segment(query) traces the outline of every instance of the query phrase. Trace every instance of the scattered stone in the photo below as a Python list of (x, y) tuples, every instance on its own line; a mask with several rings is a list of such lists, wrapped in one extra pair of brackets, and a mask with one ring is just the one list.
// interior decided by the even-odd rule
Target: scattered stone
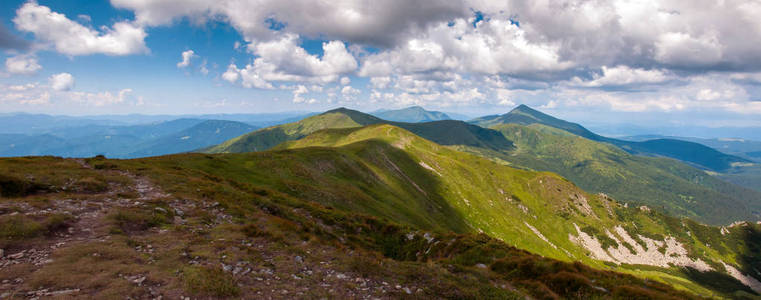
[(25, 254), (24, 251), (22, 251), (15, 254), (9, 255), (8, 256), (9, 259), (19, 259), (23, 258)]
[(301, 264), (303, 264), (303, 258), (300, 256), (295, 256), (294, 260), (298, 263)]
[(485, 264), (481, 263), (479, 263), (475, 265), (477, 268), (486, 269), (488, 268)]
[(168, 213), (169, 212), (165, 209), (160, 207), (156, 207), (155, 210), (164, 214)]
[(403, 289), (405, 293), (410, 294), (412, 294), (412, 292), (408, 287), (404, 287)]

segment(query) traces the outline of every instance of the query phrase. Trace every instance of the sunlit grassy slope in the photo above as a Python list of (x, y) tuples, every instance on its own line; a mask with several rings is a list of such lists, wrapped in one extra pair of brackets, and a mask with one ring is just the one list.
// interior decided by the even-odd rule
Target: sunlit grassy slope
[(537, 170), (553, 171), (569, 179), (587, 191), (607, 193), (620, 201), (647, 205), (658, 208), (662, 208), (675, 215), (684, 216), (712, 224), (727, 224), (739, 220), (756, 220), (761, 212), (761, 194), (720, 180), (702, 171), (671, 159), (647, 157), (630, 154), (610, 144), (597, 142), (554, 128), (538, 124), (527, 126), (512, 124), (494, 125), (492, 128), (499, 131), (516, 144), (515, 151), (481, 151), (477, 149), (469, 149), (482, 155), (506, 161), (513, 165), (526, 167)]
[(471, 123), (477, 124), (484, 127), (490, 127), (502, 124), (514, 124), (525, 125), (540, 124), (566, 131), (579, 136), (595, 141), (613, 144), (633, 154), (668, 157), (680, 160), (698, 167), (714, 171), (725, 171), (732, 167), (732, 163), (746, 163), (750, 161), (740, 157), (723, 153), (711, 148), (694, 142), (672, 139), (656, 139), (640, 142), (627, 141), (600, 136), (590, 131), (578, 124), (559, 119), (543, 113), (524, 105), (521, 105), (506, 114), (487, 116), (472, 120)]
[(334, 128), (354, 128), (374, 124), (392, 124), (406, 129), (442, 145), (465, 145), (489, 149), (510, 149), (513, 145), (496, 131), (469, 124), (461, 121), (446, 120), (422, 123), (413, 123), (393, 122), (380, 119), (373, 116), (356, 111), (343, 108), (339, 108), (295, 122), (271, 127), (255, 131), (230, 140), (216, 146), (205, 149), (202, 152), (211, 153), (235, 153), (267, 150), (283, 142), (299, 139), (321, 129)]
[[(577, 235), (576, 227), (598, 229), (597, 234), (601, 241), (606, 241), (605, 231), (620, 225), (632, 235), (659, 238), (672, 236), (685, 245), (690, 257), (706, 261), (717, 270), (724, 270), (719, 261), (732, 262), (752, 274), (755, 242), (749, 238), (748, 228), (733, 228), (731, 234), (721, 235), (720, 228), (707, 226), (688, 220), (680, 220), (656, 212), (638, 208), (628, 208), (604, 196), (588, 194), (566, 180), (551, 173), (523, 171), (437, 145), (399, 128), (387, 125), (376, 125), (363, 128), (327, 130), (319, 131), (305, 138), (280, 145), (278, 149), (313, 147), (339, 147), (340, 151), (350, 151), (360, 155), (375, 172), (392, 172), (380, 180), (388, 187), (407, 186), (408, 194), (384, 191), (377, 194), (402, 196), (402, 203), (391, 205), (391, 210), (361, 207), (360, 211), (390, 218), (400, 210), (406, 211), (412, 208), (411, 202), (418, 208), (427, 206), (419, 203), (435, 203), (426, 211), (436, 224), (452, 224), (451, 215), (458, 216), (465, 227), (458, 223), (448, 230), (484, 232), (522, 249), (563, 260), (579, 260), (591, 265), (605, 268), (609, 266), (588, 257), (588, 250), (571, 241), (568, 236)], [(705, 280), (702, 288), (673, 278), (692, 278), (682, 271), (655, 268), (646, 273), (636, 267), (619, 266), (614, 268), (656, 278), (692, 289), (699, 289), (708, 294)], [(387, 159), (388, 155), (402, 151), (405, 159)], [(324, 187), (328, 181), (313, 180)], [(306, 148), (305, 151), (317, 151), (325, 148)], [(351, 184), (367, 191), (362, 184)], [(422, 224), (428, 221), (422, 219), (413, 223)], [(623, 238), (611, 233), (618, 241)], [(361, 201), (365, 206), (373, 202)], [(534, 227), (542, 236), (532, 231)]]
[[(351, 254), (376, 253), (386, 259), (383, 277), (430, 282), (429, 297), (449, 293), (450, 297), (519, 297), (526, 294), (538, 297), (557, 295), (570, 298), (641, 296), (646, 298), (685, 297), (653, 282), (662, 282), (691, 293), (707, 296), (752, 295), (752, 290), (727, 274), (720, 260), (752, 276), (758, 261), (758, 226), (752, 224), (725, 229), (707, 226), (634, 207), (626, 207), (606, 196), (588, 194), (554, 173), (521, 170), (442, 146), (395, 126), (380, 124), (365, 127), (322, 130), (269, 151), (237, 154), (187, 154), (123, 161), (92, 159), (87, 161), (95, 170), (80, 169), (67, 161), (27, 159), (1, 161), (4, 174), (17, 174), (3, 179), (7, 186), (27, 186), (19, 195), (53, 191), (78, 176), (90, 176), (95, 183), (113, 180), (98, 175), (99, 170), (118, 177), (125, 173), (148, 177), (170, 195), (168, 200), (202, 204), (216, 202), (232, 217), (232, 224), (216, 227), (204, 209), (185, 213), (190, 227), (175, 225), (164, 228), (201, 236), (187, 239), (189, 249), (196, 249), (213, 240), (217, 245), (198, 253), (210, 261), (223, 255), (228, 239), (233, 246), (246, 242), (234, 238), (242, 233), (294, 249), (319, 249), (328, 245), (342, 245), (332, 254), (342, 260)], [(602, 242), (607, 251), (634, 247), (615, 229), (617, 225), (641, 242), (646, 238), (660, 241), (671, 237), (684, 246), (686, 253), (674, 255), (704, 261), (715, 271), (699, 272), (687, 268), (616, 264), (592, 258), (590, 250), (571, 240), (585, 233)], [(159, 255), (156, 273), (175, 279), (177, 266)], [(596, 269), (616, 271), (650, 279), (649, 283), (627, 276), (590, 269), (587, 265)], [(49, 163), (59, 163), (53, 175), (41, 176)], [(371, 268), (379, 263), (371, 259), (362, 261), (360, 270)], [(511, 245), (552, 259), (546, 259), (510, 248)], [(141, 232), (127, 233), (131, 239), (140, 239)], [(200, 231), (189, 224), (205, 224)], [(145, 213), (156, 215), (158, 210), (148, 209)], [(178, 280), (196, 280), (196, 275)], [(221, 239), (204, 238), (208, 233)]]

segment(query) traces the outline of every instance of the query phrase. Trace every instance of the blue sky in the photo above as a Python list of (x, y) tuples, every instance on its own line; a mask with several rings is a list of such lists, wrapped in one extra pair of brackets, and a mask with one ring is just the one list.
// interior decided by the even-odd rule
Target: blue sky
[[(421, 5), (402, 0), (326, 2), (300, 0), (252, 1), (113, 0), (109, 1), (3, 1), (0, 5), (0, 62), (0, 112), (32, 112), (73, 115), (139, 113), (147, 114), (244, 113), (288, 111), (318, 111), (340, 106), (369, 110), (420, 105), (428, 108), (474, 115), (504, 113), (521, 102), (576, 121), (605, 122), (691, 123), (709, 126), (738, 126), (761, 125), (761, 22), (757, 17), (761, 6), (743, 1), (729, 1), (696, 7), (680, 1), (612, 1), (608, 3), (519, 1), (427, 1)], [(183, 51), (190, 60), (183, 65)]]

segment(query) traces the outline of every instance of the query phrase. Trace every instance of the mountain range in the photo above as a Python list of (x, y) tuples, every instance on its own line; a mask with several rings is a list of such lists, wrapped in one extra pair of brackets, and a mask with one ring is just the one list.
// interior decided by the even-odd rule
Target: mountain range
[(120, 126), (91, 125), (82, 127), (60, 128), (53, 133), (36, 135), (14, 134), (0, 134), (0, 156), (54, 155), (68, 157), (91, 157), (97, 155), (104, 155), (117, 158), (130, 158), (186, 152), (213, 145), (255, 129), (252, 125), (233, 121), (190, 119), (179, 119), (157, 123), (140, 125)]
[[(76, 289), (94, 297), (180, 293), (197, 297), (223, 298), (257, 294), (263, 297), (417, 297), (522, 299), (527, 298), (640, 298), (644, 299), (753, 298), (761, 295), (761, 222), (761, 193), (722, 180), (734, 163), (753, 164), (746, 160), (691, 142), (642, 143), (601, 137), (577, 124), (563, 121), (521, 105), (507, 114), (464, 121), (396, 122), (342, 107), (289, 123), (256, 129), (221, 121), (201, 121), (188, 129), (167, 133), (189, 119), (161, 125), (158, 136), (132, 128), (112, 132), (155, 142), (141, 143), (145, 159), (26, 157), (0, 159), (0, 245), (0, 268), (13, 265), (13, 272), (0, 272), (2, 281), (21, 277), (28, 289), (44, 287), (48, 290)], [(195, 153), (153, 156), (173, 142), (179, 150), (219, 137), (218, 132), (247, 132)]]
[(413, 106), (407, 108), (395, 110), (382, 110), (371, 113), (373, 115), (379, 118), (390, 121), (415, 123), (445, 120), (451, 120), (450, 116), (445, 113), (437, 111), (429, 111), (419, 106)]

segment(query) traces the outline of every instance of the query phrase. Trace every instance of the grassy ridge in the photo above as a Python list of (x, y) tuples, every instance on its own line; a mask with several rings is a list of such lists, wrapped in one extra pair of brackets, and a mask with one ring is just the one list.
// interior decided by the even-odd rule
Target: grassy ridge
[(465, 145), (490, 149), (512, 149), (512, 143), (495, 131), (466, 123), (461, 121), (445, 120), (422, 123), (411, 123), (386, 121), (361, 112), (343, 108), (339, 108), (296, 122), (271, 127), (256, 131), (234, 138), (219, 145), (201, 150), (207, 153), (236, 153), (268, 150), (283, 142), (300, 139), (314, 132), (322, 129), (339, 128), (356, 128), (373, 124), (391, 124), (408, 130), (418, 135), (443, 145)]
[[(709, 296), (729, 295), (724, 291), (712, 288), (705, 279), (692, 279), (678, 269), (610, 265), (588, 257), (588, 251), (569, 241), (569, 234), (577, 234), (573, 225), (603, 229), (618, 225), (636, 229), (637, 233), (654, 237), (673, 236), (686, 245), (694, 257), (714, 261), (718, 259), (743, 268), (754, 260), (753, 245), (746, 243), (740, 229), (731, 229), (732, 244), (716, 228), (689, 223), (691, 235), (685, 232), (681, 220), (620, 205), (602, 196), (587, 194), (559, 176), (549, 173), (519, 170), (433, 143), (400, 128), (388, 125), (374, 125), (361, 128), (324, 130), (280, 146), (275, 151), (216, 155), (188, 154), (122, 161), (95, 159), (87, 161), (97, 170), (115, 169), (150, 178), (174, 197), (195, 203), (217, 202), (234, 220), (233, 225), (211, 230), (226, 240), (243, 233), (301, 249), (307, 240), (310, 248), (322, 243), (335, 243), (348, 248), (335, 254), (351, 251), (381, 255), (393, 268), (379, 266), (372, 260), (360, 262), (357, 271), (373, 274), (385, 269), (384, 277), (397, 278), (404, 269), (417, 281), (433, 282), (429, 296), (499, 298), (520, 296), (582, 298), (633, 295), (650, 298), (689, 297), (658, 283), (665, 282), (682, 289)], [(232, 288), (231, 279), (207, 280), (203, 278), (221, 276), (218, 271), (199, 269), (184, 269), (190, 282), (213, 286), (193, 293), (246, 293)], [(23, 161), (2, 161), (6, 171), (34, 170), (36, 158)], [(61, 159), (59, 173), (70, 178), (91, 173)], [(131, 210), (116, 220), (142, 220), (149, 229), (152, 216), (140, 217), (141, 210)], [(209, 222), (202, 210), (196, 212), (202, 222)], [(657, 280), (646, 281), (611, 270)], [(511, 247), (515, 246), (549, 258), (533, 255)], [(38, 184), (57, 186), (42, 177)], [(583, 211), (582, 198), (592, 211)], [(127, 234), (135, 230), (127, 227), (121, 231)], [(514, 288), (498, 288), (503, 283)]]
[(612, 145), (597, 142), (568, 133), (562, 130), (538, 124), (527, 126), (513, 124), (495, 125), (493, 129), (500, 131), (517, 145), (517, 149), (510, 152), (481, 151), (477, 149), (470, 149), (484, 155), (498, 158), (509, 163), (534, 169), (557, 172), (590, 192), (604, 192), (621, 201), (647, 205), (665, 210), (675, 215), (689, 217), (711, 224), (728, 224), (737, 220), (750, 220), (757, 219), (761, 210), (761, 203), (755, 200), (761, 198), (757, 192), (727, 183), (696, 169), (670, 159), (645, 157), (630, 154)]
[(600, 136), (590, 131), (578, 124), (555, 118), (524, 105), (520, 105), (509, 113), (502, 115), (493, 115), (475, 119), (470, 122), (487, 128), (502, 124), (514, 124), (525, 125), (540, 124), (555, 128), (595, 141), (613, 144), (633, 154), (670, 157), (706, 169), (716, 171), (725, 171), (731, 168), (733, 163), (746, 163), (750, 161), (737, 156), (725, 154), (706, 146), (692, 142), (673, 139), (657, 139), (640, 142), (627, 141)]
[[(748, 233), (740, 234), (745, 229), (733, 228), (727, 236), (721, 234), (719, 228), (702, 225), (693, 221), (677, 219), (661, 213), (642, 211), (638, 208), (627, 208), (598, 195), (588, 195), (564, 179), (548, 173), (538, 173), (519, 170), (474, 157), (436, 145), (414, 136), (401, 129), (385, 125), (359, 129), (323, 130), (303, 139), (283, 144), (277, 148), (327, 147), (339, 147), (343, 149), (352, 149), (369, 141), (384, 141), (394, 147), (402, 149), (432, 173), (440, 183), (426, 186), (439, 186), (435, 193), (443, 196), (473, 230), (486, 233), (521, 248), (550, 257), (567, 260), (578, 260), (600, 267), (608, 267), (587, 257), (586, 250), (568, 240), (568, 235), (575, 235), (574, 223), (583, 228), (610, 228), (621, 226), (631, 233), (661, 239), (668, 235), (674, 237), (687, 247), (690, 257), (699, 258), (714, 265), (721, 271), (718, 261), (731, 262), (750, 274), (754, 274), (750, 257), (755, 257), (753, 239), (747, 237)], [(633, 273), (647, 276), (681, 285), (690, 289), (696, 289), (695, 283), (685, 283), (684, 279), (693, 280), (689, 272), (661, 270), (650, 272), (643, 272), (635, 267)], [(592, 210), (592, 214), (585, 214), (576, 199), (584, 198)], [(526, 224), (536, 228), (548, 241), (540, 239)], [(412, 173), (416, 166), (409, 165), (399, 168)], [(707, 286), (712, 280), (694, 279)], [(604, 240), (607, 236), (599, 231), (596, 236)], [(735, 279), (727, 278), (731, 282), (743, 288)], [(747, 229), (757, 233), (756, 225)], [(415, 181), (427, 178), (415, 175)], [(709, 287), (703, 287), (702, 291), (708, 294)], [(598, 153), (590, 152), (585, 155), (598, 156)], [(721, 278), (729, 277), (718, 273)]]

